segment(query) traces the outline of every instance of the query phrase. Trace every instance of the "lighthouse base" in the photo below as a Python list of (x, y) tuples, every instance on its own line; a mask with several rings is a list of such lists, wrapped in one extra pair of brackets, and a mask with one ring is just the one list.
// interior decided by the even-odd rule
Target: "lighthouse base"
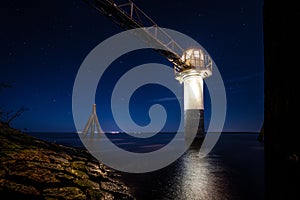
[(188, 109), (184, 111), (184, 126), (185, 140), (189, 143), (198, 144), (202, 144), (202, 140), (203, 141), (205, 136), (204, 127), (204, 110), (202, 109)]

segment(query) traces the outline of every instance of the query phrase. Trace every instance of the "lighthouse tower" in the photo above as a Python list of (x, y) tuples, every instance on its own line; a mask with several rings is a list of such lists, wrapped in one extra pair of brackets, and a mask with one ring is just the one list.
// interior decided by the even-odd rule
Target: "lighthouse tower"
[(179, 82), (184, 84), (184, 130), (186, 139), (191, 139), (193, 133), (197, 132), (196, 137), (197, 138), (203, 139), (205, 135), (204, 130), (204, 106), (203, 83), (203, 79), (208, 77), (212, 75), (212, 60), (208, 54), (204, 50), (200, 48), (193, 48), (191, 49), (187, 49), (183, 54), (181, 58), (184, 63), (190, 67), (182, 67), (174, 66), (175, 73), (175, 77)]

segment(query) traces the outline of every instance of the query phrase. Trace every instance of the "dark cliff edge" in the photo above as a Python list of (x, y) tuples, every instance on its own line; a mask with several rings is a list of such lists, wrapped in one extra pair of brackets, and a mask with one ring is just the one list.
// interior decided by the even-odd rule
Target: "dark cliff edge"
[(299, 52), (297, 49), (300, 43), (300, 31), (298, 27), (300, 12), (299, 8), (295, 1), (288, 0), (283, 2), (270, 0), (265, 0), (263, 9), (264, 47), (264, 56), (265, 70), (264, 81), (265, 87), (264, 91), (265, 95), (264, 116), (264, 130), (266, 186), (266, 198), (271, 200), (278, 199), (293, 200), (300, 199), (300, 194), (299, 190), (300, 182), (300, 140), (298, 118), (299, 120), (299, 74), (296, 72), (299, 67)]
[(87, 151), (46, 142), (35, 138), (0, 123), (0, 153), (1, 157), (0, 176), (0, 194), (15, 199), (108, 199), (135, 199), (131, 194), (129, 188), (119, 180), (120, 175), (118, 172), (105, 166), (89, 154)]

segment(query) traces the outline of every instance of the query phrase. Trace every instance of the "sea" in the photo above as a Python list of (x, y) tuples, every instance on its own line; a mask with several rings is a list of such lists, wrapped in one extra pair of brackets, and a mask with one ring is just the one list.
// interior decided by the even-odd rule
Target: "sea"
[[(265, 174), (264, 151), (264, 146), (263, 142), (258, 141), (258, 133), (233, 133), (227, 132), (221, 134), (218, 141), (210, 153), (204, 158), (199, 158), (199, 149), (191, 147), (178, 159), (169, 165), (161, 169), (155, 171), (144, 173), (134, 173), (120, 172), (120, 179), (130, 188), (137, 200), (234, 200), (261, 200), (265, 199)], [(62, 133), (58, 132), (50, 133), (36, 133), (28, 133), (28, 134), (40, 139), (50, 142), (78, 148), (85, 148), (77, 133)], [(165, 141), (166, 135), (171, 133), (166, 134), (160, 134), (151, 144), (161, 141)], [(143, 149), (143, 144), (137, 147), (136, 151), (139, 152)], [(129, 139), (124, 134), (124, 141)], [(119, 143), (120, 141), (120, 137), (118, 137)]]

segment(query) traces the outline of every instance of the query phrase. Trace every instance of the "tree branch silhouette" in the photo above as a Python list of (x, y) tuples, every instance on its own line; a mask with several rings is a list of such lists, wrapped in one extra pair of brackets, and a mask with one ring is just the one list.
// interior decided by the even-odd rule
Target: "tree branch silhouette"
[[(4, 106), (0, 106), (0, 124), (4, 124), (10, 126), (11, 122), (17, 118), (18, 117), (22, 115), (25, 111), (30, 110), (24, 106), (24, 105), (15, 111), (14, 110), (4, 111), (6, 110), (2, 107)], [(0, 92), (5, 88), (12, 88), (12, 85), (8, 83), (0, 82)]]

